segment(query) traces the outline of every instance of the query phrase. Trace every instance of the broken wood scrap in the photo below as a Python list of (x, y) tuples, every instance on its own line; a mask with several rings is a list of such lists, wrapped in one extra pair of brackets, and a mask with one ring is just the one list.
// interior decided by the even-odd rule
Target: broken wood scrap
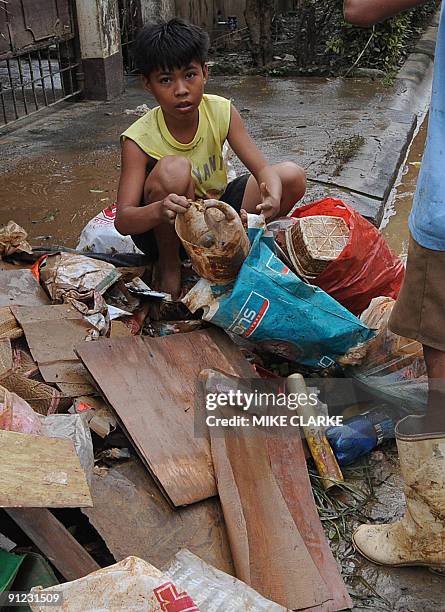
[(70, 440), (0, 430), (0, 507), (74, 507), (91, 506), (92, 502), (86, 478), (73, 445)]
[(208, 438), (195, 436), (195, 405), (199, 390), (198, 377), (202, 369), (217, 367), (228, 374), (254, 375), (253, 370), (239, 350), (224, 333), (217, 330), (206, 330), (155, 338), (140, 337), (105, 339), (78, 345), (76, 351), (102, 393), (116, 413), (123, 427), (145, 464), (168, 498), (174, 506), (182, 506), (211, 497), (217, 494)]
[(17, 306), (10, 308), (25, 333), (26, 339), (33, 358), (37, 362), (41, 373), (45, 381), (49, 383), (65, 383), (90, 385), (90, 380), (84, 368), (73, 350), (74, 346), (85, 339), (91, 326), (74, 307), (64, 304), (35, 307), (33, 308)]
[(131, 555), (139, 557), (158, 567), (164, 566), (182, 548), (187, 548), (204, 560), (219, 569), (233, 575), (234, 569), (220, 504), (218, 498), (212, 498), (176, 510), (171, 507), (140, 460), (136, 459), (104, 471), (103, 475), (93, 474), (91, 486), (94, 507), (82, 510), (103, 539), (117, 562)]
[(38, 307), (44, 305), (50, 304), (50, 300), (29, 269), (21, 269), (9, 270), (0, 269), (0, 307), (23, 305), (21, 306)]
[(82, 577), (101, 568), (98, 564), (55, 516), (47, 508), (8, 508), (6, 511), (15, 522), (50, 561), (68, 582)]
[(0, 307), (0, 340), (5, 339), (13, 340), (19, 338), (23, 335), (23, 331), (18, 324), (9, 307)]
[[(211, 431), (211, 447), (220, 498), (227, 529), (237, 577), (251, 586), (264, 596), (290, 609), (321, 608), (330, 598), (330, 592), (307, 548), (272, 470), (265, 434), (259, 431), (238, 435), (234, 428), (226, 428), (217, 432)], [(297, 489), (292, 495), (298, 495)]]
[(80, 383), (65, 383), (60, 382), (55, 384), (65, 397), (71, 398), (75, 398), (81, 396), (90, 396), (97, 395), (97, 391), (93, 385), (86, 382)]

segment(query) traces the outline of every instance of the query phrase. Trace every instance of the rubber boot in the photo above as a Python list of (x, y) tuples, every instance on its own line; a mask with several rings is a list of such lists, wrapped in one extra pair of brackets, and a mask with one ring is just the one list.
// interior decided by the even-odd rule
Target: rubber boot
[(407, 416), (396, 425), (395, 431), (402, 475), (405, 484), (406, 512), (402, 520), (392, 524), (362, 525), (354, 533), (353, 542), (357, 550), (369, 560), (377, 564), (393, 566), (415, 565), (432, 567), (440, 570), (445, 569), (445, 431), (417, 434), (416, 431), (422, 431), (422, 416)]

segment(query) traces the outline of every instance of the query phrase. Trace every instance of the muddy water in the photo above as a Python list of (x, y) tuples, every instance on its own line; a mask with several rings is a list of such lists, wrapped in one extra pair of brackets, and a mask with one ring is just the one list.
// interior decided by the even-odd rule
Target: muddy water
[(119, 175), (119, 150), (111, 150), (76, 153), (68, 151), (58, 152), (57, 156), (37, 157), (32, 160), (19, 162), (12, 171), (0, 175), (1, 204), (0, 209), (0, 227), (11, 218), (27, 230), (32, 244), (61, 244), (72, 248), (76, 246), (80, 232), (89, 219), (116, 199), (117, 183)]
[(387, 241), (395, 252), (401, 255), (407, 255), (409, 237), (408, 226), (408, 220), (416, 187), (418, 177), (425, 143), (427, 128), (427, 119), (425, 119), (422, 124), (413, 141), (401, 172), (400, 180), (392, 192), (382, 224), (383, 232)]

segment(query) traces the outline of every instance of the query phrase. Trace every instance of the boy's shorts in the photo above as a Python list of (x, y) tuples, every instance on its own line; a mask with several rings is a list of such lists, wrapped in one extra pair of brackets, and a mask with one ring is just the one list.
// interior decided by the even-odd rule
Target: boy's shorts
[[(241, 208), (244, 194), (250, 174), (245, 174), (236, 178), (228, 184), (225, 191), (219, 200), (231, 205), (239, 214)], [(154, 231), (150, 230), (142, 234), (130, 236), (131, 237), (136, 246), (145, 254), (155, 260), (158, 258), (158, 251)], [(187, 256), (182, 246), (181, 245), (181, 258), (186, 260)]]
[(427, 346), (440, 350), (445, 352), (445, 285), (444, 281), (445, 259), (445, 251), (432, 250), (422, 247), (410, 236), (407, 266), (404, 282), (389, 321), (389, 326), (392, 332), (408, 338), (414, 339)]

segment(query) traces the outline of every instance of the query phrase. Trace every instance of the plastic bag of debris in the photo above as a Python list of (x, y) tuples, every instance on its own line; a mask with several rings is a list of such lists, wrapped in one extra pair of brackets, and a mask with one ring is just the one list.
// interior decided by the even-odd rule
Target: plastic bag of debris
[(57, 438), (68, 439), (72, 441), (82, 467), (88, 482), (90, 485), (94, 466), (94, 453), (90, 429), (79, 414), (55, 414), (57, 415), (39, 416), (41, 423), (41, 435), (53, 438)]
[(121, 274), (113, 265), (106, 262), (86, 257), (80, 254), (66, 253), (62, 252), (45, 256), (40, 260), (38, 268), (39, 278), (53, 302), (62, 303), (71, 300), (85, 301), (94, 297), (94, 292), (102, 294), (120, 278)]
[(305, 283), (284, 264), (272, 251), (273, 238), (266, 233), (264, 223), (259, 225), (257, 216), (249, 214), (249, 235), (252, 241), (251, 249), (234, 283), (223, 287), (213, 286), (202, 278), (182, 300), (192, 312), (203, 309), (203, 319), (223, 328), (228, 332), (253, 342), (259, 349), (311, 367), (326, 368), (333, 364), (339, 356), (343, 355), (351, 348), (371, 338), (374, 334), (368, 327), (320, 288)]
[(86, 224), (81, 233), (76, 250), (85, 252), (102, 253), (121, 253), (142, 254), (131, 238), (130, 236), (121, 235), (115, 228), (114, 223), (116, 215), (117, 205), (113, 204), (100, 212)]
[(388, 321), (395, 303), (394, 299), (387, 297), (373, 298), (370, 305), (362, 314), (360, 318), (363, 323), (376, 330), (377, 334), (367, 345), (366, 355), (359, 367), (348, 368), (347, 373), (364, 386), (374, 395), (386, 401), (393, 403), (409, 412), (416, 411), (423, 411), (427, 405), (428, 389), (428, 383), (422, 345), (417, 341), (399, 336), (391, 332), (388, 326)]
[[(50, 606), (54, 612), (77, 612), (81, 610), (124, 610), (128, 612), (162, 612), (168, 610), (186, 610), (190, 612), (244, 612), (249, 609), (258, 612), (285, 612), (285, 608), (266, 599), (241, 581), (210, 566), (187, 550), (178, 552), (170, 566), (163, 572), (139, 558), (130, 556), (118, 563), (90, 574), (77, 580), (45, 589), (33, 588), (32, 592), (38, 591), (42, 594), (60, 593), (63, 597), (63, 604)], [(46, 612), (46, 608), (31, 602), (31, 609), (36, 612)]]
[(0, 259), (4, 258), (16, 252), (21, 252), (32, 253), (32, 248), (26, 240), (27, 238), (27, 233), (23, 228), (13, 221), (9, 221), (8, 224), (0, 229)]
[[(314, 228), (308, 228), (309, 235), (297, 226), (290, 227), (286, 238), (293, 251), (292, 261), (299, 267), (312, 272), (308, 277), (311, 283), (323, 289), (354, 314), (359, 315), (368, 307), (372, 299), (380, 296), (397, 297), (403, 281), (405, 269), (401, 260), (390, 249), (381, 233), (369, 222), (356, 211), (339, 199), (328, 198), (297, 208), (291, 216), (300, 221), (309, 217), (313, 219), (325, 217), (333, 222), (344, 223), (348, 233), (345, 244), (333, 260), (327, 262), (326, 257), (314, 255), (314, 251), (321, 253), (328, 242), (335, 244), (332, 234), (339, 230), (333, 226), (323, 235), (313, 235)], [(287, 239), (292, 233), (292, 240)], [(321, 240), (317, 245), (317, 238)]]

